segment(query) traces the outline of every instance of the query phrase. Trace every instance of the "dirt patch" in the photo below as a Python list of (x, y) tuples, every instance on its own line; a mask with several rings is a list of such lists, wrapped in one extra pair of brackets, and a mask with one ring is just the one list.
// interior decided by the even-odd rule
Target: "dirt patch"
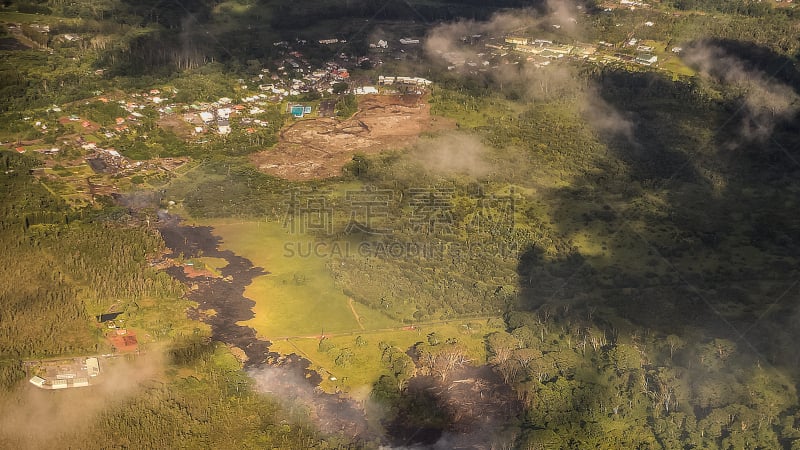
[(123, 335), (118, 332), (114, 332), (107, 337), (117, 352), (135, 352), (138, 348), (138, 340), (135, 333), (127, 329)]
[(173, 133), (183, 140), (187, 139), (193, 134), (193, 127), (185, 121), (184, 121), (182, 117), (176, 114), (166, 115), (160, 118), (157, 122), (158, 127)]
[(216, 276), (212, 272), (206, 269), (199, 269), (193, 266), (189, 265), (184, 265), (183, 268), (185, 275), (189, 278), (213, 278)]
[(291, 180), (304, 180), (328, 178), (340, 175), (342, 167), (351, 160), (354, 153), (374, 154), (387, 149), (399, 149), (414, 143), (422, 132), (454, 128), (456, 122), (439, 117), (431, 117), (427, 95), (368, 95), (360, 98), (358, 111), (351, 119), (343, 120), (320, 118), (297, 121), (281, 131), (279, 142), (274, 148), (255, 154), (252, 159), (258, 168), (267, 173)]

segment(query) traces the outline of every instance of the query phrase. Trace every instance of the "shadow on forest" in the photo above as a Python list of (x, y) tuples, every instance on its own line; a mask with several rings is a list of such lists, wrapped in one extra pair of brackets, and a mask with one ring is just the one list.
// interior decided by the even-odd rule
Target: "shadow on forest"
[[(703, 337), (724, 337), (739, 343), (739, 347), (779, 365), (796, 365), (799, 355), (790, 344), (800, 338), (800, 328), (792, 324), (797, 317), (798, 273), (796, 256), (800, 254), (800, 221), (796, 213), (800, 183), (800, 120), (795, 109), (785, 121), (775, 116), (771, 135), (761, 139), (748, 138), (740, 132), (750, 110), (743, 93), (714, 98), (703, 89), (684, 81), (672, 81), (654, 72), (607, 71), (595, 76), (601, 98), (632, 121), (632, 139), (603, 135), (604, 143), (627, 170), (612, 177), (587, 175), (552, 193), (560, 208), (554, 216), (580, 219), (572, 209), (576, 202), (593, 206), (606, 215), (582, 217), (585, 229), (600, 230), (604, 252), (600, 255), (573, 254), (558, 261), (548, 260), (534, 247), (521, 255), (518, 266), (522, 303), (526, 309), (567, 305), (600, 308), (599, 316), (620, 317), (663, 334), (701, 331)], [(795, 95), (800, 85), (800, 73), (791, 61), (760, 46), (719, 40), (695, 43), (686, 47), (714, 46), (733, 59), (751, 75), (771, 83), (788, 83)], [(563, 220), (555, 224), (566, 237), (574, 233)]]

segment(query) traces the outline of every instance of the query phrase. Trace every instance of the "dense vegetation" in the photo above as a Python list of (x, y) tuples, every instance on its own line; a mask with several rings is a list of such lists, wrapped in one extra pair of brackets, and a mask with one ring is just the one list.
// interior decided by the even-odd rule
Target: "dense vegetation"
[[(499, 166), (489, 179), (478, 179), (480, 189), (459, 178), (442, 178), (400, 155), (354, 160), (350, 171), (370, 185), (406, 193), (413, 186), (449, 186), (453, 193), (450, 206), (452, 232), (437, 234), (414, 228), (411, 198), (394, 206), (391, 240), (422, 245), (468, 248), (470, 241), (484, 243), (478, 252), (434, 258), (382, 252), (371, 258), (347, 258), (330, 266), (354, 298), (407, 322), (505, 310), (508, 332), (488, 338), (491, 363), (528, 406), (519, 444), (536, 448), (635, 447), (703, 445), (708, 448), (790, 447), (796, 443), (794, 378), (797, 355), (792, 348), (795, 286), (798, 223), (780, 211), (797, 200), (777, 193), (797, 190), (797, 116), (775, 121), (771, 139), (765, 140), (746, 134), (748, 121), (753, 120), (740, 93), (697, 80), (670, 80), (653, 73), (632, 74), (611, 69), (588, 75), (604, 100), (626, 114), (633, 126), (628, 134), (580, 125), (586, 118), (581, 90), (536, 104), (514, 115), (501, 98), (477, 91), (465, 102), (458, 89), (438, 91), (433, 100), (436, 109), (475, 126), (496, 150), (487, 151), (487, 158)], [(477, 214), (500, 218), (503, 211), (476, 203), (475, 193), (502, 194), (507, 182), (519, 186), (513, 233), (501, 227), (472, 228)], [(404, 394), (403, 371), (393, 369), (375, 389), (396, 392), (386, 397), (402, 411)], [(503, 243), (520, 251), (511, 262), (486, 251), (488, 243)], [(782, 58), (760, 48), (756, 53), (763, 68)], [(793, 69), (778, 76), (797, 87)], [(490, 104), (495, 116), (481, 115)], [(427, 425), (442, 419), (433, 412)]]
[[(503, 79), (479, 72), (458, 77), (431, 62), (418, 70), (435, 81), (430, 100), (433, 113), (456, 121), (456, 133), (424, 137), (415, 150), (354, 157), (339, 180), (293, 183), (258, 172), (244, 156), (275, 143), (286, 116), (278, 104), (263, 113), (269, 127), (193, 143), (148, 112), (137, 131), (96, 140), (137, 161), (166, 156), (190, 156), (189, 174), (158, 179), (159, 198), (175, 199), (194, 219), (230, 218), (287, 222), (292, 192), (325, 197), (334, 220), (331, 229), (310, 234), (314, 242), (368, 250), (332, 255), (326, 267), (339, 291), (370, 312), (404, 325), (422, 325), (463, 318), (463, 335), (426, 334), (410, 347), (358, 336), (353, 347), (379, 347), (382, 371), (371, 392), (384, 426), (407, 422), (410, 428), (449, 430), (459, 412), (419, 386), (425, 381), (450, 382), (469, 363), (475, 323), (489, 323), (483, 359), (522, 408), (509, 408), (501, 441), (519, 448), (800, 448), (797, 384), (797, 290), (800, 225), (795, 213), (800, 192), (798, 31), (796, 9), (749, 1), (672, 0), (656, 8), (606, 12), (591, 2), (579, 18), (589, 40), (625, 41), (633, 28), (642, 39), (722, 58), (727, 64), (708, 67), (702, 58), (685, 59), (690, 69), (680, 74), (648, 69), (585, 63)], [(21, 359), (109, 352), (94, 315), (124, 308), (129, 324), (159, 343), (146, 350), (167, 355), (161, 370), (96, 414), (87, 426), (41, 438), (0, 431), (0, 447), (80, 446), (90, 438), (113, 447), (338, 448), (351, 444), (313, 429), (307, 411), (284, 406), (257, 392), (227, 348), (208, 339), (208, 329), (187, 318), (183, 287), (154, 267), (165, 243), (143, 218), (103, 197), (84, 207), (72, 207), (31, 174), (38, 158), (0, 150), (0, 245), (6, 258), (0, 274), (0, 414), (25, 404)], [(175, 88), (177, 103), (209, 102), (236, 93), (238, 77), (255, 77), (282, 55), (278, 40), (335, 36), (350, 41), (336, 51), (364, 53), (369, 35), (363, 21), (485, 19), (498, 9), (531, 5), (518, 1), (337, 2), (245, 1), (142, 2), (128, 1), (49, 1), (3, 2), (3, 13), (19, 14), (19, 48), (0, 50), (0, 135), (3, 141), (26, 141), (42, 137), (25, 119), (33, 112), (52, 130), (41, 140), (49, 145), (70, 132), (59, 116), (77, 114), (106, 128), (126, 112), (117, 103), (99, 100), (97, 95), (161, 87)], [(424, 157), (465, 136), (480, 153), (474, 172), (437, 167)], [(377, 222), (356, 224), (350, 193), (392, 192)], [(354, 351), (321, 338), (318, 347), (340, 366), (354, 370)], [(355, 95), (341, 95), (334, 109), (339, 117), (350, 117), (358, 106)], [(311, 44), (310, 59), (324, 61), (333, 51)], [(83, 36), (79, 41), (56, 39), (67, 32)], [(35, 21), (50, 23), (50, 33), (31, 25)]]

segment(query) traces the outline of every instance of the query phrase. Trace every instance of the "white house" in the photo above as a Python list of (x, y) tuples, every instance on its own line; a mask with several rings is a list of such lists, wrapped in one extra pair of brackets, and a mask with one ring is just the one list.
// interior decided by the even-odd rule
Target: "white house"
[(198, 114), (203, 122), (208, 123), (214, 120), (214, 115), (210, 112), (206, 111), (202, 111)]
[(378, 94), (379, 93), (378, 89), (372, 86), (362, 86), (364, 87), (359, 87), (353, 90), (354, 95)]
[(643, 54), (638, 56), (637, 56), (635, 61), (640, 64), (648, 66), (650, 66), (654, 64), (658, 61), (658, 57), (654, 55), (647, 54)]

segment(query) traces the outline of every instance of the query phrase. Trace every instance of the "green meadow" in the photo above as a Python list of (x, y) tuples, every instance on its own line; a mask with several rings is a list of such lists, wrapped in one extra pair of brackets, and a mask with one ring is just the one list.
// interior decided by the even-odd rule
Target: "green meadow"
[[(308, 246), (314, 244), (313, 237), (289, 232), (280, 222), (248, 222), (210, 221), (217, 235), (222, 236), (222, 249), (228, 249), (252, 261), (254, 265), (263, 268), (268, 274), (255, 278), (245, 291), (245, 296), (256, 302), (254, 308), (255, 318), (243, 325), (252, 326), (261, 335), (268, 339), (302, 336), (315, 336), (324, 333), (338, 333), (397, 327), (401, 325), (380, 313), (350, 300), (336, 283), (327, 265), (334, 261), (323, 254), (307, 254)], [(302, 252), (287, 250), (287, 245), (294, 249), (306, 249)]]

